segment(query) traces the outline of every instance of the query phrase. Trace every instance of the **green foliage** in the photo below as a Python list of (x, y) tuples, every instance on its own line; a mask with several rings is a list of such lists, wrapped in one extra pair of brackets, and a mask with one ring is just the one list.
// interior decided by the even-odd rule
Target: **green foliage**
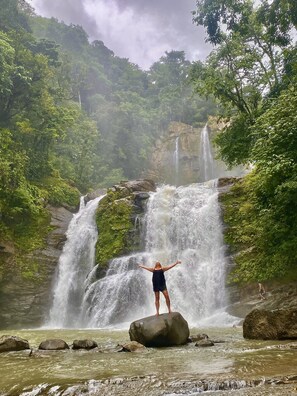
[(250, 161), (250, 152), (253, 145), (253, 138), (251, 130), (252, 124), (251, 120), (243, 114), (239, 114), (238, 116), (233, 118), (231, 125), (227, 125), (221, 133), (216, 136), (214, 141), (220, 148), (220, 156), (223, 161), (231, 166), (237, 166), (235, 165), (245, 164)]
[(28, 20), (26, 15), (30, 9), (30, 6), (23, 0), (0, 0), (0, 30), (5, 31), (13, 30), (28, 31), (30, 30)]
[(222, 114), (229, 122), (223, 132), (223, 137), (219, 138), (217, 142), (221, 155), (230, 165), (250, 160), (252, 143), (255, 142), (254, 136), (250, 136), (251, 131), (250, 127), (254, 124), (256, 118), (270, 105), (269, 100), (279, 95), (282, 89), (286, 87), (291, 80), (294, 69), (295, 50), (292, 46), (293, 40), (292, 29), (294, 24), (290, 14), (292, 5), (290, 1), (279, 2), (279, 0), (254, 2), (250, 0), (235, 1), (231, 0), (197, 0), (197, 10), (194, 16), (194, 21), (198, 24), (206, 27), (208, 40), (218, 46), (211, 53), (205, 64), (197, 63), (193, 68), (191, 78), (198, 93), (216, 98), (220, 104)]
[[(170, 51), (151, 67), (148, 73), (140, 70), (138, 66), (129, 63), (127, 59), (116, 57), (102, 42), (97, 40), (89, 45), (80, 28), (74, 25), (68, 26), (53, 19), (45, 19), (38, 16), (31, 19), (31, 25), (35, 35), (47, 40), (54, 41), (61, 46), (61, 51), (66, 52), (69, 60), (69, 72), (71, 76), (71, 94), (73, 99), (80, 102), (87, 115), (95, 121), (100, 132), (100, 141), (93, 145), (95, 152), (90, 166), (103, 172), (89, 172), (89, 178), (92, 184), (104, 185), (104, 180), (108, 180), (115, 170), (119, 169), (125, 178), (135, 178), (145, 171), (148, 165), (151, 151), (155, 141), (167, 128), (169, 121), (182, 121), (196, 126), (206, 122), (208, 113), (216, 111), (210, 101), (205, 101), (197, 95), (193, 95), (192, 88), (187, 81), (187, 74), (191, 63), (185, 59), (184, 51)], [(70, 178), (74, 180), (73, 174)]]
[(111, 259), (124, 254), (129, 250), (130, 241), (129, 240), (129, 231), (134, 227), (131, 219), (132, 209), (130, 198), (125, 194), (124, 198), (122, 193), (110, 191), (109, 189), (107, 196), (101, 200), (96, 213), (96, 220), (99, 233), (98, 240), (96, 246), (96, 262), (102, 266), (106, 266)]
[[(142, 71), (138, 66), (118, 57), (100, 41), (89, 42), (87, 34), (79, 25), (68, 25), (53, 18), (49, 19), (39, 17), (25, 0), (0, 0), (0, 224), (0, 239), (14, 241), (17, 256), (36, 248), (42, 247), (48, 230), (49, 215), (46, 208), (48, 204), (77, 207), (79, 195), (95, 188), (109, 186), (122, 179), (139, 177), (146, 168), (150, 158), (150, 152), (156, 139), (161, 136), (170, 121), (179, 120), (195, 125), (205, 123), (210, 103), (192, 92), (187, 76), (190, 65), (182, 51), (171, 51), (154, 64), (149, 72)], [(102, 253), (104, 263), (117, 252), (121, 252), (124, 248), (130, 207), (119, 201), (115, 206), (115, 213), (122, 217), (127, 227), (113, 232), (111, 250)], [(34, 272), (34, 266), (19, 260), (19, 265), (29, 278)]]
[(252, 150), (252, 157), (256, 163), (254, 171), (223, 197), (223, 203), (225, 210), (225, 220), (229, 227), (227, 233), (226, 240), (235, 250), (240, 252), (235, 259), (238, 265), (233, 275), (233, 280), (244, 280), (244, 281), (282, 277), (296, 272), (297, 242), (297, 142), (296, 115), (297, 97), (296, 91), (293, 87), (283, 92), (271, 108), (258, 118), (252, 129), (256, 140)]
[(78, 189), (68, 184), (65, 180), (60, 178), (57, 176), (54, 177), (52, 176), (42, 180), (42, 188), (45, 189), (46, 199), (48, 203), (54, 206), (64, 206), (66, 205), (72, 208), (77, 208), (79, 204), (80, 193)]
[(237, 265), (232, 275), (232, 279), (238, 281), (264, 280), (264, 279), (287, 276), (296, 272), (297, 236), (297, 183), (296, 76), (296, 49), (293, 45), (294, 34), (292, 32), (296, 26), (295, 2), (278, 0), (254, 2), (249, 0), (236, 1), (232, 0), (197, 0), (197, 12), (194, 16), (195, 22), (206, 27), (209, 41), (218, 45), (204, 64), (196, 64), (192, 72), (192, 78), (199, 93), (214, 96), (222, 107), (222, 113), (227, 121), (224, 130), (216, 139), (222, 158), (229, 164), (252, 163), (253, 171), (222, 198), (225, 209), (225, 220), (229, 226), (226, 238), (234, 252)]

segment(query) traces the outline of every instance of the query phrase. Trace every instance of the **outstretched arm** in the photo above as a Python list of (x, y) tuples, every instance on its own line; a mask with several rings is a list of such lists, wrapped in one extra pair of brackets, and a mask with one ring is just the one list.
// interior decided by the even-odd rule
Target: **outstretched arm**
[(154, 268), (150, 267), (148, 267), (138, 264), (138, 267), (142, 268), (151, 272), (155, 271), (154, 270)]
[(176, 265), (181, 263), (181, 261), (177, 260), (176, 262), (168, 266), (162, 268), (164, 272), (165, 271), (166, 271), (176, 266)]

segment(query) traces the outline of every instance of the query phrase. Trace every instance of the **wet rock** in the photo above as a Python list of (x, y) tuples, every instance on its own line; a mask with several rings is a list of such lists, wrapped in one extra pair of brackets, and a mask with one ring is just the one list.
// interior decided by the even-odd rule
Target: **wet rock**
[(147, 317), (133, 322), (131, 323), (129, 333), (131, 341), (136, 341), (148, 347), (162, 347), (186, 344), (189, 337), (189, 329), (188, 324), (179, 312), (173, 312), (173, 313)]
[(297, 339), (297, 309), (283, 309), (271, 311), (260, 309), (255, 309), (246, 316), (243, 325), (243, 334), (244, 338), (251, 339), (273, 340), (292, 339)]
[[(154, 181), (149, 179), (139, 179), (137, 180), (125, 181), (121, 181), (120, 186), (128, 189), (129, 192), (141, 191), (142, 192), (146, 191), (148, 192), (157, 190), (156, 189), (156, 187)], [(114, 186), (118, 188), (120, 187), (118, 186)]]
[(201, 340), (197, 342), (196, 342), (195, 346), (198, 347), (209, 347), (214, 346), (214, 344), (211, 340), (207, 339), (203, 339)]
[(189, 339), (190, 342), (196, 342), (207, 339), (209, 338), (207, 334), (201, 333), (203, 334), (198, 334), (190, 336)]
[(17, 351), (23, 350), (30, 349), (30, 347), (28, 341), (17, 336), (3, 335), (0, 339), (0, 352)]
[(74, 339), (72, 348), (76, 350), (79, 349), (92, 349), (98, 347), (98, 344), (93, 340), (87, 339), (83, 339), (85, 340), (75, 340)]
[[(1, 309), (0, 314), (0, 328), (19, 328), (41, 326), (44, 320), (44, 312), (49, 311), (49, 306), (52, 282), (58, 261), (66, 238), (65, 235), (69, 224), (74, 214), (63, 207), (56, 208), (49, 205), (47, 208), (51, 216), (50, 231), (46, 238), (46, 244), (45, 248), (36, 250), (25, 254), (20, 258), (21, 262), (17, 265), (15, 260), (19, 260), (16, 248), (10, 243), (5, 250), (0, 249), (0, 261), (3, 266), (3, 281), (1, 285), (0, 302)], [(20, 268), (27, 268), (33, 268), (29, 278), (23, 276), (21, 272)]]
[(40, 343), (39, 348), (39, 349), (44, 350), (60, 350), (69, 349), (69, 348), (68, 344), (64, 341), (60, 339), (49, 339)]
[(122, 345), (122, 349), (119, 351), (124, 352), (143, 352), (147, 350), (145, 346), (136, 341), (132, 341)]
[(227, 187), (225, 186), (229, 187), (233, 185), (239, 178), (235, 177), (220, 177), (218, 180), (218, 184), (217, 186), (218, 188)]
[(103, 195), (106, 194), (106, 189), (98, 189), (94, 191), (88, 193), (84, 198), (85, 203), (89, 202), (90, 200), (94, 200), (94, 199)]

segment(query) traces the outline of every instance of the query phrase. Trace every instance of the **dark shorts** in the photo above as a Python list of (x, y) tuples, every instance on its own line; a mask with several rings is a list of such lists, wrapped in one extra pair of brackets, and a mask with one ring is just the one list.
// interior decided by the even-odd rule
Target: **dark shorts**
[(158, 284), (160, 285), (156, 284), (157, 285), (153, 284), (153, 288), (154, 292), (162, 292), (167, 289), (166, 284), (166, 283), (164, 284)]

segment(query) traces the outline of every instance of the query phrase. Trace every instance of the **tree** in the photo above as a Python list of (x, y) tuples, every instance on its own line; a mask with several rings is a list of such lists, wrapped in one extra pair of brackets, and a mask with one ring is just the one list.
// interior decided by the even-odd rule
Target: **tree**
[[(286, 59), (290, 58), (292, 38), (290, 31), (293, 25), (287, 12), (290, 6), (289, 2), (285, 2), (278, 8), (279, 0), (271, 1), (262, 0), (259, 6), (248, 0), (239, 1), (231, 0), (224, 1), (220, 0), (198, 0), (197, 5), (197, 11), (193, 18), (195, 22), (207, 27), (208, 40), (218, 46), (212, 52), (204, 65), (200, 63), (195, 64), (192, 73), (192, 79), (198, 93), (215, 97), (224, 109), (223, 116), (229, 120), (228, 125), (217, 141), (222, 156), (230, 165), (249, 162), (254, 138), (251, 134), (251, 127), (267, 103), (266, 98), (278, 95), (282, 88)], [(241, 150), (244, 145), (247, 149)]]

